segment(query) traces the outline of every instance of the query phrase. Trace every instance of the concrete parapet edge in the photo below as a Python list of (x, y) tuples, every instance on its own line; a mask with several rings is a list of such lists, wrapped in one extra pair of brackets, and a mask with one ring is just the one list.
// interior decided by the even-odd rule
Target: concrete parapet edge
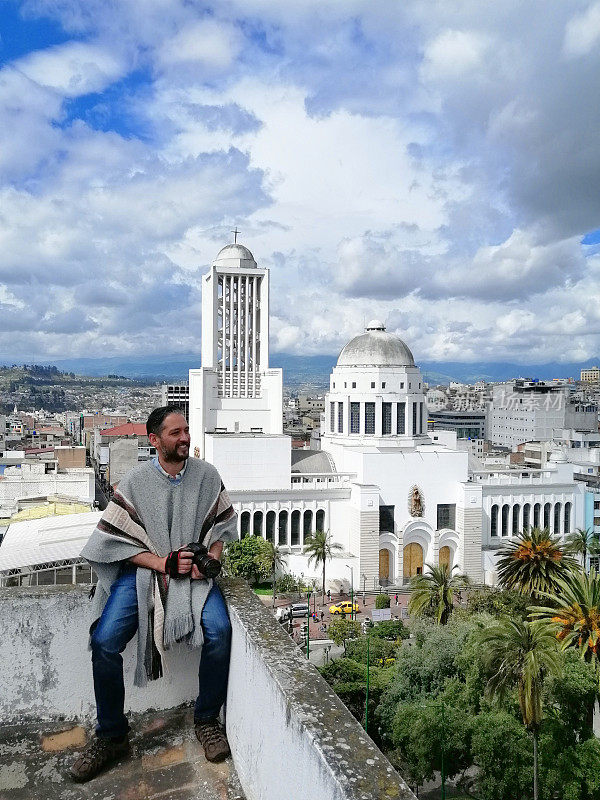
[(221, 583), (228, 602), (233, 630), (233, 638), (227, 709), (227, 730), (239, 779), (249, 800), (312, 800), (316, 798), (333, 800), (415, 800), (412, 792), (313, 666), (306, 659), (243, 581), (228, 579)]

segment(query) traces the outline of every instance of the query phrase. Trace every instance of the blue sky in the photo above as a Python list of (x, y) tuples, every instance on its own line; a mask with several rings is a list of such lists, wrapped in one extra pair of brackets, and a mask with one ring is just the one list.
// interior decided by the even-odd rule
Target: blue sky
[(488, 7), (476, 1), (317, 0), (225, 0), (211, 4), (185, 0), (0, 0), (0, 360), (200, 352), (200, 278), (236, 224), (259, 263), (272, 269), (271, 350), (302, 354), (335, 353), (373, 316), (408, 342), (418, 360), (579, 361), (599, 355), (600, 106), (592, 100), (600, 88), (600, 2), (503, 0)]

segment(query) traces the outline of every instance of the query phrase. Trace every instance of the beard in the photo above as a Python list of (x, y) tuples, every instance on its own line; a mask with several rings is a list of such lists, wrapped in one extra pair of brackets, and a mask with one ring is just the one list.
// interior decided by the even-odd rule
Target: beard
[(165, 446), (162, 449), (162, 456), (164, 461), (170, 463), (176, 463), (184, 461), (189, 457), (189, 445), (180, 444), (168, 450)]

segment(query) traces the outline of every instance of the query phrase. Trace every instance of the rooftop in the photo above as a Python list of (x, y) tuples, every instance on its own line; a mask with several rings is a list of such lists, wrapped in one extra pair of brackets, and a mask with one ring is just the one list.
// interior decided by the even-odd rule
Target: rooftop
[(112, 428), (108, 428), (101, 431), (101, 436), (147, 436), (147, 431), (145, 423), (127, 423)]

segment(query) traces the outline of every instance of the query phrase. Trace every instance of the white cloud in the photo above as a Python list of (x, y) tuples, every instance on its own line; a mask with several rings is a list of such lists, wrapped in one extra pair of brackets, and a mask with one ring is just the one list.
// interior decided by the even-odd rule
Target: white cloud
[(477, 69), (480, 65), (490, 44), (486, 37), (472, 31), (454, 30), (444, 30), (425, 46), (423, 69), (423, 75), (426, 80), (439, 79), (444, 80), (461, 78), (463, 74)]
[(18, 61), (14, 66), (32, 81), (44, 87), (50, 88), (67, 97), (76, 97), (93, 92), (99, 92), (124, 74), (126, 65), (123, 59), (100, 45), (79, 42), (68, 43), (32, 53)]
[(159, 49), (160, 60), (165, 64), (176, 64), (182, 62), (195, 62), (222, 70), (227, 69), (238, 55), (242, 45), (242, 38), (238, 31), (231, 26), (226, 26), (210, 19), (205, 19), (186, 27), (164, 43)]
[(578, 57), (587, 55), (598, 43), (600, 39), (600, 3), (596, 2), (591, 4), (584, 12), (575, 16), (569, 20), (566, 26), (563, 48), (564, 54), (568, 57)]

